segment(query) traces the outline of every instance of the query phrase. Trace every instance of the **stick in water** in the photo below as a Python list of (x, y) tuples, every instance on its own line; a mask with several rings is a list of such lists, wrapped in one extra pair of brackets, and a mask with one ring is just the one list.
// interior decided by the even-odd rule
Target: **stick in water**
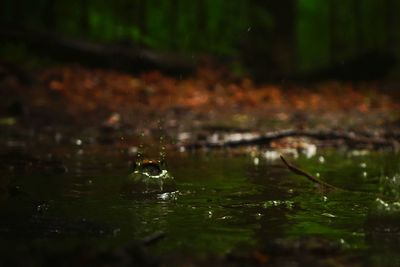
[(326, 189), (331, 189), (340, 190), (340, 188), (336, 187), (325, 182), (312, 175), (301, 169), (297, 167), (286, 161), (286, 160), (281, 154), (280, 157), (283, 162), (288, 168), (289, 170), (298, 175), (304, 176), (305, 177), (314, 183), (317, 184)]

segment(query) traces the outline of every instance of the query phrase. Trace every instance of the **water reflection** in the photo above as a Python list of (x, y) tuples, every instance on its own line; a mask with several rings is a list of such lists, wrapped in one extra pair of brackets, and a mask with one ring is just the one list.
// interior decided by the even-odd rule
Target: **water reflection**
[[(227, 153), (168, 154), (169, 171), (175, 176), (178, 192), (159, 192), (152, 197), (130, 198), (120, 194), (120, 188), (131, 171), (128, 167), (129, 153), (125, 156), (109, 151), (101, 151), (91, 155), (88, 149), (84, 157), (80, 156), (73, 157), (65, 162), (70, 172), (60, 175), (21, 174), (17, 179), (20, 186), (34, 199), (44, 200), (43, 205), (33, 207), (29, 200), (18, 200), (8, 197), (2, 203), (2, 215), (8, 211), (60, 218), (92, 221), (102, 225), (108, 225), (117, 231), (110, 237), (102, 237), (93, 241), (97, 245), (124, 244), (133, 240), (140, 240), (159, 231), (166, 234), (154, 247), (154, 253), (185, 251), (192, 253), (225, 253), (241, 248), (261, 248), (273, 241), (290, 238), (319, 237), (337, 243), (343, 248), (371, 252), (371, 261), (378, 261), (389, 253), (393, 256), (400, 242), (399, 205), (399, 155), (388, 152), (348, 153), (327, 150), (318, 152), (315, 156), (300, 155), (294, 160), (297, 165), (312, 173), (320, 173), (321, 177), (330, 183), (348, 190), (324, 195), (317, 191), (309, 181), (291, 173), (279, 162), (262, 157), (255, 163), (255, 155), (235, 155)], [(379, 248), (384, 243), (387, 249), (384, 255)], [(369, 173), (364, 177), (363, 172)]]

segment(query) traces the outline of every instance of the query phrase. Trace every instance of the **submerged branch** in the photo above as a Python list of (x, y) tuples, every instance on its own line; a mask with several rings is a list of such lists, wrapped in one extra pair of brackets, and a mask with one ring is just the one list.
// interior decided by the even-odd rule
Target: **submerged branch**
[(187, 149), (214, 148), (222, 148), (227, 147), (231, 148), (244, 146), (259, 145), (267, 145), (272, 141), (288, 137), (308, 137), (313, 139), (326, 141), (329, 140), (342, 140), (351, 146), (362, 145), (371, 145), (378, 148), (383, 147), (389, 147), (398, 148), (400, 136), (393, 136), (393, 135), (382, 137), (369, 136), (366, 134), (344, 131), (324, 131), (302, 130), (291, 130), (287, 130), (268, 132), (254, 137), (235, 140), (225, 140), (216, 142), (206, 141), (199, 141), (191, 143), (185, 146)]
[(289, 170), (298, 175), (305, 177), (315, 184), (316, 184), (322, 187), (322, 189), (335, 190), (344, 190), (342, 189), (327, 183), (310, 174), (303, 170), (298, 167), (297, 167), (286, 161), (286, 159), (281, 155), (280, 157), (283, 162), (288, 168)]
[(338, 187), (335, 186), (323, 181), (320, 179), (297, 167), (290, 163), (281, 155), (280, 156), (280, 157), (283, 162), (288, 168), (291, 171), (295, 174), (305, 177), (312, 182), (317, 185), (322, 189), (325, 191), (341, 191), (353, 193), (365, 194), (373, 196), (382, 197), (383, 197), (382, 194), (373, 192), (354, 190), (350, 190)]

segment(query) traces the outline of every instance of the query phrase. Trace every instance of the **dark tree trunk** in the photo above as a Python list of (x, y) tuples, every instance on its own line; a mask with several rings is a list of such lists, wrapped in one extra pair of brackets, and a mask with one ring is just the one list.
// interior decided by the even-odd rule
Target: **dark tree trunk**
[(386, 17), (385, 26), (386, 42), (386, 46), (389, 51), (393, 53), (395, 48), (396, 48), (395, 33), (396, 26), (395, 23), (396, 12), (395, 7), (396, 9), (394, 0), (386, 0), (385, 2), (386, 6), (386, 10), (385, 19)]
[(147, 14), (148, 10), (147, 5), (148, 5), (146, 0), (136, 0), (135, 3), (136, 3), (135, 12), (135, 23), (137, 26), (142, 36), (146, 36), (148, 32), (147, 29)]
[(5, 0), (0, 0), (0, 17), (8, 19), (7, 15), (5, 9), (6, 11), (6, 5)]
[(81, 0), (80, 3), (80, 21), (81, 33), (85, 34), (89, 32), (89, 17), (88, 19), (89, 7), (88, 0)]
[(290, 71), (293, 67), (293, 63), (295, 47), (295, 31), (296, 9), (296, 0), (282, 0), (278, 1), (274, 0), (268, 0), (266, 1), (262, 1), (269, 12), (270, 12), (274, 19), (274, 27), (272, 33), (271, 39), (273, 43), (272, 48), (272, 52), (276, 62), (278, 68), (285, 72)]
[(337, 42), (337, 20), (336, 22), (337, 16), (336, 8), (335, 4), (336, 0), (330, 0), (329, 3), (329, 21), (330, 41), (330, 63), (332, 64), (336, 63), (337, 59), (337, 53), (338, 49)]
[(55, 7), (55, 1), (53, 0), (46, 0), (45, 3), (43, 11), (43, 21), (44, 25), (47, 30), (54, 30), (56, 21), (55, 16), (56, 16)]
[(197, 30), (198, 34), (196, 35), (202, 40), (198, 40), (198, 43), (206, 42), (208, 41), (204, 39), (207, 38), (206, 32), (207, 26), (206, 21), (207, 23), (207, 8), (205, 0), (197, 0), (196, 6), (197, 8), (197, 18), (196, 16), (197, 24)]
[(179, 17), (176, 15), (179, 14), (180, 5), (179, 0), (172, 0), (170, 3), (168, 13), (169, 11), (168, 18), (169, 22), (167, 23), (172, 23), (169, 25), (170, 31), (169, 36), (170, 44), (171, 48), (176, 49), (178, 46), (177, 39), (178, 41), (179, 27)]
[(125, 2), (124, 9), (123, 13), (124, 15), (124, 25), (130, 28), (133, 26), (137, 26), (136, 21), (136, 11), (137, 5), (136, 1), (132, 1), (134, 0), (130, 1), (129, 0), (126, 4)]
[[(295, 66), (295, 49), (296, 45), (295, 36), (296, 4), (296, 0), (252, 0), (251, 5), (251, 9), (249, 15), (249, 27), (248, 35), (243, 43), (242, 54), (243, 59), (253, 77), (257, 80), (273, 80), (284, 76), (291, 72)], [(267, 25), (263, 16), (271, 16), (273, 20), (272, 25)]]
[(354, 24), (355, 36), (355, 40), (356, 54), (358, 54), (362, 53), (364, 48), (364, 44), (362, 26), (362, 19), (361, 4), (360, 0), (354, 0), (352, 1), (354, 16)]
[(14, 25), (22, 26), (25, 25), (26, 19), (26, 12), (24, 2), (23, 0), (13, 0), (12, 3), (12, 20), (11, 20)]

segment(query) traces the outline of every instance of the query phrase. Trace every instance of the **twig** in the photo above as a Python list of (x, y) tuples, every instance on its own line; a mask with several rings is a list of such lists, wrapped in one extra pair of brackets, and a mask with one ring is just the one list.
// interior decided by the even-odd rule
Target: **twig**
[(281, 154), (280, 157), (283, 162), (288, 168), (289, 170), (298, 175), (304, 176), (305, 177), (314, 183), (320, 186), (324, 189), (335, 190), (344, 190), (342, 189), (327, 183), (310, 174), (303, 170), (297, 167), (286, 161), (286, 160)]

